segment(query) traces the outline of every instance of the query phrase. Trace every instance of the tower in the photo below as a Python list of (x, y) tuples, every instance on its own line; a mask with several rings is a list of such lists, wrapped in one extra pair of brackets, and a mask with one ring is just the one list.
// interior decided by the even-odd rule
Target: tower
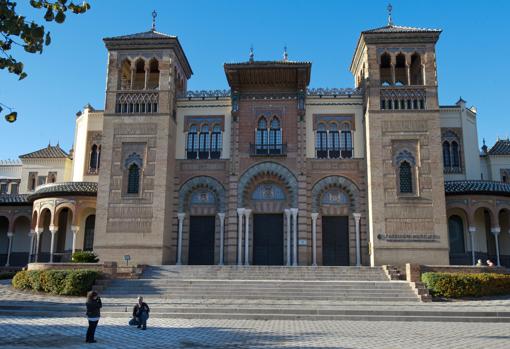
[(128, 254), (132, 263), (157, 264), (174, 262), (170, 253), (173, 198), (173, 185), (175, 166), (175, 98), (186, 93), (186, 84), (192, 73), (191, 68), (177, 37), (157, 32), (153, 21), (152, 31), (104, 39), (108, 54), (107, 85), (103, 128), (102, 165), (99, 177), (95, 250), (102, 260), (122, 261)]
[(444, 183), (441, 146), (440, 121), (438, 101), (435, 45), (440, 36), (441, 30), (398, 26), (393, 24), (390, 8), (388, 26), (361, 32), (351, 66), (356, 86), (364, 89), (364, 108), (366, 133), (367, 189), (368, 193), (370, 253), (372, 265), (391, 264), (402, 264), (411, 260), (417, 263), (430, 264), (448, 264), (448, 241), (445, 208)]

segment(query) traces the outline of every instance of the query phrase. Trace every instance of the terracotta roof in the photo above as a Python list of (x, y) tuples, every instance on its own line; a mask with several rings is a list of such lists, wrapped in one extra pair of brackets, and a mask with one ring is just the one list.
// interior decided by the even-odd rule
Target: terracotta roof
[(137, 33), (133, 34), (119, 36), (106, 38), (103, 40), (120, 40), (139, 39), (161, 39), (176, 38), (176, 36), (174, 36), (155, 31), (151, 30), (150, 31)]
[(0, 194), (0, 206), (14, 206), (25, 205), (29, 205), (26, 194)]
[(488, 152), (489, 155), (510, 155), (510, 139), (505, 139), (507, 140), (498, 140), (494, 145)]
[(26, 154), (20, 156), (18, 157), (22, 159), (33, 158), (69, 158), (69, 154), (68, 154), (63, 150), (62, 150), (58, 144), (54, 146), (49, 145), (45, 148)]
[(446, 195), (467, 194), (480, 194), (495, 195), (510, 196), (510, 183), (506, 183), (494, 181), (474, 180), (461, 180), (457, 181), (445, 181), (445, 191)]
[(72, 196), (76, 195), (87, 196), (97, 196), (97, 182), (62, 182), (60, 183), (54, 183), (42, 185), (36, 188), (36, 189), (33, 193), (29, 194), (27, 199), (30, 201), (45, 197), (62, 196)]
[(412, 33), (435, 32), (440, 32), (443, 30), (437, 29), (422, 28), (405, 26), (391, 25), (385, 25), (387, 26), (372, 29), (363, 31), (362, 33)]

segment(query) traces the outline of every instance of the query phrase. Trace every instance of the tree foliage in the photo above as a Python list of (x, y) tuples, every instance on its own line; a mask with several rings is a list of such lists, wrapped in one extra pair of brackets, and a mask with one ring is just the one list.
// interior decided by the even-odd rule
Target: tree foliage
[[(46, 30), (44, 26), (33, 21), (18, 13), (16, 9), (17, 2), (9, 0), (0, 0), (0, 69), (5, 69), (10, 73), (17, 75), (20, 81), (28, 76), (25, 72), (23, 62), (14, 57), (11, 50), (15, 47), (20, 47), (26, 52), (34, 54), (37, 53), (42, 54), (44, 46), (50, 45), (51, 41), (51, 37), (50, 32)], [(80, 4), (76, 4), (67, 0), (47, 1), (49, 0), (27, 0), (33, 8), (41, 10), (44, 14), (44, 20), (47, 22), (64, 23), (67, 13), (81, 14), (90, 9), (90, 5), (85, 1)], [(6, 116), (7, 121), (11, 122), (15, 121), (16, 116), (10, 107), (11, 113)]]

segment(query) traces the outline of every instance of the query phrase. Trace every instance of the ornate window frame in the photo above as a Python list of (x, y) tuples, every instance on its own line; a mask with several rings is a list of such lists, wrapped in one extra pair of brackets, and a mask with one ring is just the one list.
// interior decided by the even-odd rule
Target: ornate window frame
[[(395, 154), (393, 159), (393, 163), (395, 171), (396, 177), (396, 195), (399, 197), (420, 197), (419, 187), (420, 189), (419, 180), (419, 175), (418, 164), (414, 152), (410, 150), (406, 147), (405, 147), (398, 150)], [(401, 192), (401, 167), (404, 162), (408, 163), (410, 165), (411, 175), (412, 192)]]
[[(442, 130), (441, 144), (443, 164), (443, 169), (445, 174), (464, 174), (464, 163), (462, 153), (463, 155), (462, 133), (462, 129), (459, 128), (455, 129), (447, 128)], [(455, 143), (457, 146), (457, 150), (454, 154), (454, 147)], [(456, 167), (454, 164), (456, 159), (458, 164)], [(446, 148), (448, 150), (448, 154), (445, 153)], [(455, 155), (457, 156), (455, 159)]]

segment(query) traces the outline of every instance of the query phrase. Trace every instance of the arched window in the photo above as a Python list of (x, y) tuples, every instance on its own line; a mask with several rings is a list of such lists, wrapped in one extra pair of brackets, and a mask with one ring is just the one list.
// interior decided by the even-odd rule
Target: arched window
[(269, 153), (272, 154), (279, 154), (281, 153), (282, 145), (282, 137), (281, 132), (280, 121), (275, 116), (271, 121), (270, 125), (269, 136)]
[(449, 245), (450, 249), (450, 254), (461, 254), (465, 253), (464, 230), (463, 222), (461, 217), (457, 215), (452, 215), (454, 216), (449, 217), (448, 224)]
[(396, 57), (395, 74), (395, 84), (398, 86), (408, 85), (407, 77), (406, 60), (404, 53), (399, 53)]
[(97, 169), (98, 171), (100, 167), (101, 157), (101, 150), (102, 146), (100, 144), (98, 148), (97, 163)]
[(140, 58), (136, 61), (135, 66), (135, 68), (133, 85), (133, 89), (136, 90), (141, 90), (145, 88), (145, 61), (141, 58)]
[(316, 135), (316, 148), (317, 158), (327, 158), (328, 156), (327, 134), (326, 128), (324, 124), (320, 123), (317, 128)]
[(149, 72), (147, 84), (147, 89), (158, 89), (159, 85), (159, 75), (160, 75), (158, 59), (152, 58), (149, 63)]
[(222, 144), (222, 140), (221, 127), (217, 125), (216, 124), (213, 128), (211, 138), (211, 153), (210, 157), (213, 159), (219, 159), (221, 156)]
[(382, 86), (387, 86), (392, 85), (392, 81), (391, 62), (391, 57), (389, 53), (386, 52), (381, 55), (380, 60), (380, 82)]
[(209, 158), (210, 142), (210, 137), (209, 126), (207, 125), (203, 125), (200, 130), (199, 139), (199, 159), (205, 159)]
[(412, 85), (423, 85), (423, 73), (421, 57), (418, 53), (414, 53), (411, 57), (410, 72), (411, 78), (410, 76), (411, 84)]
[(449, 168), (451, 165), (450, 149), (450, 145), (448, 141), (444, 141), (443, 144), (443, 158), (444, 166), (445, 168)]
[(193, 124), (189, 129), (187, 137), (187, 145), (186, 149), (187, 155), (187, 159), (196, 159), (198, 154), (197, 130), (197, 129), (196, 125), (195, 127)]
[(93, 173), (97, 172), (98, 166), (98, 154), (99, 154), (98, 150), (98, 146), (95, 144), (93, 144), (91, 148), (89, 166), (89, 172), (91, 173)]
[(266, 119), (263, 117), (259, 120), (256, 133), (256, 153), (259, 154), (267, 154), (268, 136), (267, 123)]
[(133, 163), (129, 166), (128, 171), (128, 178), (127, 193), (130, 194), (138, 194), (139, 192), (140, 173), (140, 169), (137, 164)]
[(340, 156), (340, 134), (338, 130), (338, 127), (336, 123), (334, 123), (330, 125), (329, 130), (329, 158), (339, 158)]
[(460, 166), (460, 160), (459, 147), (457, 142), (456, 141), (452, 141), (451, 145), (452, 159), (452, 167), (457, 168), (461, 167)]
[(409, 162), (403, 160), (400, 164), (399, 169), (400, 189), (400, 193), (413, 193), (413, 187), (412, 168)]
[(132, 79), (131, 72), (131, 61), (128, 59), (124, 59), (122, 62), (120, 70), (120, 86), (119, 86), (121, 90), (129, 90), (132, 88), (131, 85), (131, 77)]
[(342, 126), (341, 138), (340, 142), (341, 150), (341, 157), (344, 158), (352, 158), (352, 134), (350, 124), (346, 123), (345, 122)]
[(95, 215), (89, 215), (86, 220), (85, 223), (84, 239), (83, 250), (86, 251), (92, 251), (93, 249), (94, 239), (95, 219)]

